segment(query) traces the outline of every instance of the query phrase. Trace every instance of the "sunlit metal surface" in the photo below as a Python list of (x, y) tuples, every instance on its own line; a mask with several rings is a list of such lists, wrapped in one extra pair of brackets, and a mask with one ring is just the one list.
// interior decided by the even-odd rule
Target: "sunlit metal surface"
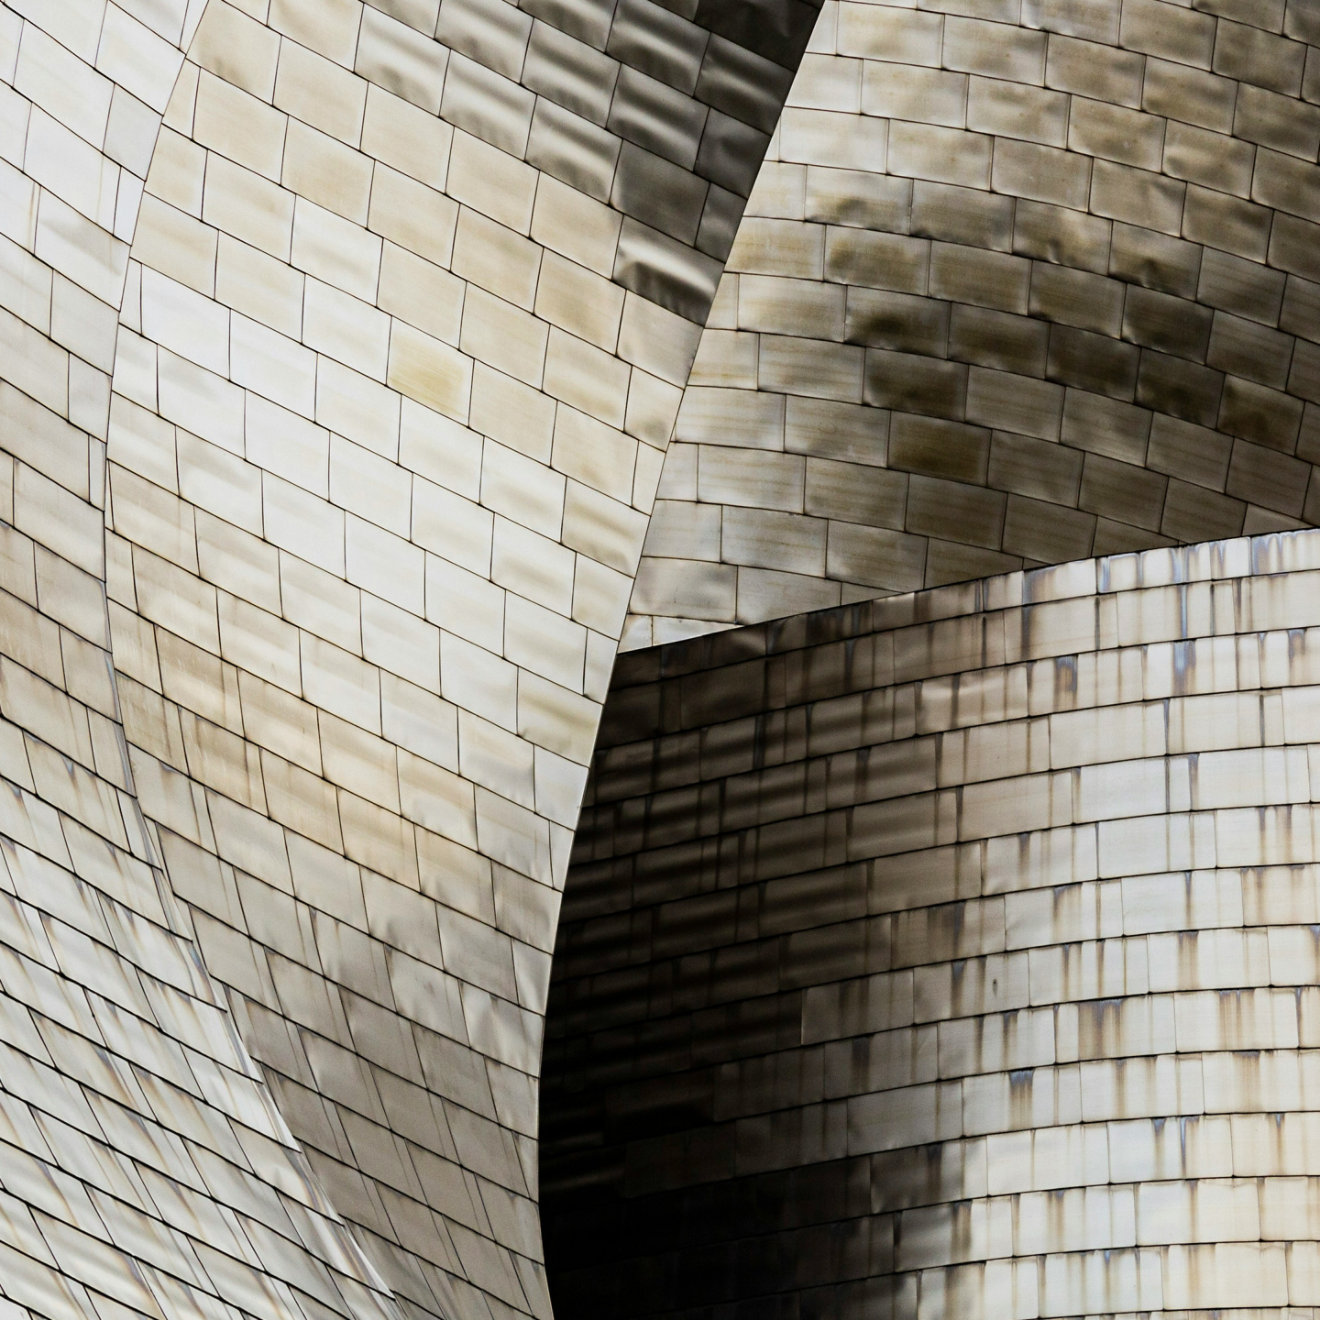
[[(722, 366), (702, 355), (706, 425), (727, 428), (699, 463), (691, 435), (666, 475), (666, 556), (708, 560), (712, 530), (730, 555), (700, 579), (705, 606), (652, 608), (682, 629), (723, 621), (729, 571), (784, 614), (836, 578), (871, 594), (878, 562), (913, 573), (915, 531), (892, 526), (921, 475), (966, 483), (956, 430), (911, 438), (871, 463), (877, 361), (914, 400), (964, 373), (992, 428), (985, 460), (1057, 385), (984, 348), (1024, 258), (1097, 276), (1055, 289), (1068, 315), (1131, 291), (1133, 343), (1163, 370), (1173, 418), (1216, 371), (1241, 379), (1204, 430), (1176, 430), (1181, 479), (1206, 489), (1221, 430), (1260, 447), (1224, 462), (1242, 527), (1284, 506), (1232, 486), (1258, 471), (1271, 492), (1306, 472), (1310, 72), (1288, 82), (1315, 22), (1298, 5), (1234, 3), (1212, 13), (1152, 1), (828, 8), (804, 101), (776, 128), (815, 8), (798, 0), (0, 0), (0, 1302), (20, 1312), (62, 1318), (548, 1314), (535, 1187), (540, 1035), (560, 887), (597, 724), (668, 440), (745, 198), (768, 149)], [(1069, 161), (1096, 159), (1087, 199), (1037, 211), (998, 161), (1014, 159), (1012, 108), (955, 128), (994, 139), (994, 207), (1015, 194), (1011, 251), (931, 216), (970, 200), (974, 180), (944, 178), (957, 165), (933, 74), (1016, 96), (1034, 76), (1014, 52), (1019, 19), (1045, 53), (1043, 84), (1071, 95)], [(1118, 236), (1165, 225), (1164, 186), (1124, 173), (1152, 219), (1096, 199), (1100, 161), (1122, 153), (1083, 117), (1109, 114), (1116, 142), (1134, 122), (1100, 103), (1140, 105), (1169, 123), (1161, 166), (1211, 209), (1124, 266)], [(1145, 414), (1106, 403), (1090, 432), (1100, 455), (1128, 463), (1080, 481), (1149, 510), (1124, 419)], [(981, 345), (921, 372), (886, 338), (899, 311), (918, 339), (949, 297), (948, 342)], [(1140, 88), (1058, 84), (1069, 51), (1142, 69)], [(739, 429), (781, 410), (814, 450), (747, 455)], [(943, 244), (913, 302), (875, 273)], [(921, 34), (940, 33), (920, 114), (900, 95), (902, 71), (932, 58)], [(978, 529), (977, 498), (949, 506), (978, 548), (959, 572), (998, 567)], [(1285, 377), (1237, 364), (1297, 336)], [(827, 511), (824, 550), (791, 502), (799, 486)], [(1167, 283), (1179, 253), (1200, 252), (1195, 296)], [(1104, 270), (1066, 243), (1108, 225)], [(1182, 507), (1192, 538), (1225, 530), (1196, 499)], [(873, 329), (835, 343), (831, 298)], [(1210, 315), (1204, 367), (1178, 345)], [(1230, 125), (1208, 121), (1223, 87), (1237, 88)], [(1236, 199), (1242, 150), (1255, 160), (1250, 200)], [(1222, 146), (1224, 170), (1175, 163)], [(867, 406), (836, 408), (860, 369)], [(1034, 557), (1062, 557), (1078, 548), (1065, 535)], [(1267, 248), (1242, 237), (1272, 215)]]
[(812, 38), (749, 206), (686, 392), (637, 583), (626, 647), (870, 597), (1077, 557), (1313, 524), (1320, 509), (1320, 282), (1320, 50), (1316, 6), (1296, 0), (1121, 0), (924, 0), (915, 4), (830, 0)]
[(595, 729), (672, 421), (716, 282), (815, 12), (811, 3), (697, 4), (681, 14), (649, 0), (444, 0), (12, 0), (0, 6), (0, 518), (0, 767), (6, 908), (0, 938), (0, 1298), (39, 1315), (438, 1315), (487, 1319), (548, 1314), (536, 1204), (536, 1073), (558, 895)]
[(1310, 1317), (1320, 1301), (1318, 928), (1315, 766), (1320, 755), (1320, 533), (1308, 531), (1089, 561), (794, 618), (636, 653), (617, 668), (566, 892), (549, 1009), (542, 1146), (547, 1253), (562, 1315), (925, 1317), (1148, 1316)]

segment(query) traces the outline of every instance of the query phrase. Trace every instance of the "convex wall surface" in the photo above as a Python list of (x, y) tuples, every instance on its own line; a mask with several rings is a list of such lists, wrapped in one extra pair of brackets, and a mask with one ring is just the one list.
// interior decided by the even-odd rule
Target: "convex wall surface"
[(810, 615), (633, 654), (617, 669), (565, 898), (548, 1019), (543, 1160), (548, 1260), (560, 1312), (602, 1317), (747, 1315), (861, 1317), (1213, 1316), (1297, 1320), (1320, 1308), (1320, 902), (1316, 795), (1320, 771), (1320, 533), (1306, 532), (1089, 561)]
[(1310, 0), (923, 0), (905, 5), (842, 0), (824, 10), (772, 144), (701, 345), (646, 546), (626, 645), (641, 645), (842, 602), (1096, 554), (1309, 524), (1317, 520), (1320, 380), (1320, 12)]
[[(810, 461), (722, 444), (725, 477), (684, 485), (689, 445), (664, 479), (673, 503), (693, 505), (691, 563), (706, 561), (705, 522), (725, 504), (774, 514), (759, 530), (781, 547), (726, 561), (709, 608), (645, 576), (637, 607), (690, 631), (769, 607), (914, 585), (944, 561), (966, 573), (1131, 543), (1055, 535), (1037, 550), (990, 542), (976, 502), (918, 476), (978, 485), (960, 456), (977, 452), (991, 486), (1001, 434), (1027, 438), (1014, 469), (1048, 474), (1073, 443), (1071, 392), (1099, 399), (1077, 495), (1039, 497), (1092, 518), (1093, 490), (1126, 491), (1106, 522), (1188, 539), (1269, 519), (1307, 514), (1310, 135), (1309, 8), (1272, 3), (1211, 13), (1152, 1), (977, 5), (975, 14), (840, 5), (816, 36), (891, 55), (884, 80), (850, 61), (809, 65), (796, 118), (774, 125), (814, 17), (812, 5), (525, 0), (8, 0), (0, 6), (0, 838), (5, 919), (0, 927), (0, 1297), (41, 1315), (546, 1315), (536, 1207), (536, 1075), (549, 960), (571, 831), (657, 482), (700, 332), (759, 160), (771, 148), (761, 227), (745, 250), (792, 255), (798, 226), (821, 267), (745, 266), (735, 301), (753, 308), (757, 275), (791, 280), (788, 318), (729, 331), (740, 376), (703, 366), (702, 383), (744, 386), (753, 345), (757, 385), (788, 420), (824, 393)], [(939, 431), (903, 488), (950, 496), (961, 551), (912, 577), (887, 577), (892, 518), (834, 502), (784, 509), (765, 490), (787, 460), (805, 492), (851, 485), (869, 510), (904, 451), (895, 420), (876, 468), (874, 386), (865, 409), (830, 363), (837, 348), (872, 381), (882, 360), (928, 392), (880, 411), (955, 418), (990, 431)], [(873, 99), (899, 69), (937, 63), (975, 105), (1029, 85), (1073, 97), (1064, 143), (1012, 117), (908, 131), (918, 111)], [(1046, 363), (1139, 356), (1096, 384), (1038, 376), (1017, 321), (966, 319), (977, 308), (1097, 335), (1046, 350)], [(931, 313), (924, 297), (949, 300), (949, 356), (967, 376), (965, 403), (913, 359), (892, 317)], [(843, 288), (846, 317), (871, 280), (918, 300), (864, 311), (871, 329), (844, 346), (812, 310), (825, 284)], [(1179, 477), (1195, 495), (1148, 513), (1157, 428), (1142, 409), (1177, 419)], [(960, 175), (964, 136), (972, 160), (991, 155), (989, 216), (1012, 193), (1012, 229), (965, 230), (982, 178)], [(1187, 121), (1230, 163), (1214, 176), (1169, 145)], [(1061, 50), (1115, 74), (1102, 87), (1056, 85)], [(1041, 136), (1039, 170), (998, 177), (1006, 143)], [(1036, 196), (1058, 167), (1089, 172), (1087, 198)], [(1132, 118), (1136, 104), (1167, 121), (1158, 171)], [(972, 410), (972, 400), (1007, 395), (1059, 427)], [(1096, 199), (1106, 169), (1135, 189), (1140, 215)], [(929, 274), (911, 291), (886, 272), (929, 245)], [(1116, 106), (1109, 130), (1073, 135), (1085, 102)], [(1067, 272), (1048, 313), (1030, 301), (1051, 262)], [(793, 519), (825, 518), (824, 570)], [(1207, 284), (1211, 248), (1246, 262)], [(912, 190), (909, 220), (892, 218), (910, 178), (953, 192)], [(1017, 251), (1035, 205), (1053, 226)], [(930, 231), (931, 198), (951, 200), (956, 218)], [(829, 154), (860, 128), (861, 165)], [(831, 219), (807, 218), (822, 177)], [(1185, 321), (1205, 329), (1206, 350), (1179, 337)], [(1115, 341), (1111, 282), (1127, 292)]]

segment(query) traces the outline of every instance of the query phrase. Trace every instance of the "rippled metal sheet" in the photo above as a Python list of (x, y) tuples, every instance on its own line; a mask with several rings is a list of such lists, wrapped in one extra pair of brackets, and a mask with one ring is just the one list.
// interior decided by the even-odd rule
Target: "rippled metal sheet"
[[(1320, 103), (1314, 23), (1297, 3), (1186, 6), (1157, 0), (902, 5), (838, 0), (824, 10), (786, 104), (701, 344), (638, 579), (625, 646), (646, 645), (822, 605), (1074, 557), (1311, 524), (1320, 505), (1310, 491), (1316, 451), (1316, 220)], [(745, 459), (744, 449), (800, 455), (791, 414), (808, 397), (859, 407), (851, 464), (891, 467), (937, 498), (842, 512), (764, 495), (755, 483), (763, 460), (745, 462), (746, 491), (693, 491), (690, 470)], [(779, 556), (736, 535), (746, 505), (794, 514), (797, 543), (830, 543), (823, 568), (812, 551), (786, 570)], [(694, 498), (721, 524), (719, 546), (674, 544)], [(944, 422), (949, 444), (896, 448), (892, 434), (929, 418)], [(724, 387), (740, 422), (712, 435), (699, 391)], [(971, 428), (990, 462), (950, 472), (959, 428)]]
[[(808, 6), (477, 0), (273, 0), (268, 4), (8, 0), (0, 9), (0, 536), (5, 867), (0, 1297), (38, 1314), (545, 1314), (534, 1167), (538, 1050), (560, 878), (648, 513), (697, 338), (763, 149), (771, 148), (737, 290), (716, 296), (721, 358), (701, 382), (755, 400), (707, 400), (706, 425), (752, 438), (761, 455), (678, 446), (666, 480), (673, 541), (771, 561), (756, 577), (716, 556), (664, 606), (671, 617), (755, 617), (832, 602), (841, 579), (862, 594), (1097, 549), (1096, 517), (1188, 538), (1238, 530), (1241, 500), (1308, 515), (1311, 237), (1305, 14), (1064, 5), (972, 15), (853, 6), (826, 12), (798, 106), (777, 117), (813, 17)], [(791, 886), (774, 919), (804, 966), (842, 975), (867, 954), (796, 930)], [(739, 930), (725, 897), (691, 906), (657, 934), (666, 949)], [(803, 790), (791, 768), (730, 804), (745, 819), (769, 818)], [(708, 802), (688, 791), (628, 828), (671, 842)], [(857, 839), (927, 829), (924, 805), (863, 814)], [(691, 713), (755, 708), (751, 685), (688, 696)], [(792, 1019), (734, 1008), (748, 1040), (777, 1040)], [(823, 856), (830, 838), (783, 836), (784, 865)], [(1135, 107), (1169, 120), (1158, 178), (1150, 133)], [(918, 525), (856, 523), (901, 499)], [(934, 544), (951, 508), (969, 538)], [(958, 628), (949, 654), (977, 654), (975, 629)], [(823, 1150), (846, 1140), (847, 1123), (820, 1129)], [(1150, 485), (1175, 471), (1162, 508)]]

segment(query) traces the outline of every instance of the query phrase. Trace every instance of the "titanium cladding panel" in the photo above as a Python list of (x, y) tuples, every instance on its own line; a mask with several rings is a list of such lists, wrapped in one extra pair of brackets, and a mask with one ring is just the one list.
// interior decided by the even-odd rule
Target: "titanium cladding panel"
[(562, 1315), (881, 1318), (1148, 1316), (1307, 1320), (1320, 1313), (1320, 891), (1316, 883), (1320, 731), (1320, 533), (1302, 532), (1089, 561), (814, 614), (632, 654), (617, 668), (565, 897), (548, 1020), (542, 1152), (547, 1253)]
[(761, 173), (686, 389), (637, 583), (625, 646), (637, 646), (893, 592), (1097, 554), (1314, 524), (1320, 501), (1314, 466), (1320, 458), (1320, 191), (1320, 16), (1314, 3), (1127, 0), (997, 0), (895, 4), (840, 0), (822, 12)]
[[(702, 321), (814, 16), (811, 5), (526, 0), (5, 0), (0, 6), (0, 753), (4, 923), (0, 928), (0, 1298), (40, 1316), (547, 1315), (536, 1201), (536, 1091), (544, 995), (569, 838), (652, 501)], [(1181, 62), (1159, 24), (1213, 23), (1244, 69), (1260, 63), (1250, 18), (1293, 50), (1310, 20), (1296, 7), (1221, 16), (1140, 0), (1141, 59)], [(1022, 14), (1016, 4), (982, 17), (1036, 24), (1059, 44), (1084, 17), (1067, 4)], [(1294, 231), (1302, 203), (1261, 199)]]
[(0, 10), (0, 363), (4, 433), (0, 467), (0, 756), (5, 918), (0, 930), (0, 1298), (42, 1316), (548, 1315), (536, 1204), (536, 1073), (558, 895), (594, 733), (672, 420), (722, 263), (815, 12), (791, 0), (757, 12), (701, 2), (680, 13), (652, 3), (383, 0), (10, 0)]

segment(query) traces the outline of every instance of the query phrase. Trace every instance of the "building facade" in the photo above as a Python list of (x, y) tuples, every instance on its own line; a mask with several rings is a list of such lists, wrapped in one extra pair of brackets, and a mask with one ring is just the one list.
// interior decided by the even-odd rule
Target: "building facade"
[(537, 1093), (546, 991), (569, 849), (619, 637), (632, 646), (848, 600), (1112, 550), (1283, 528), (1311, 518), (1317, 16), (1298, 0), (1187, 6), (1150, 0), (968, 0), (918, 6), (716, 0), (6, 0), (0, 7), (0, 830), (5, 914), (0, 930), (0, 1298), (35, 1315), (549, 1315), (537, 1199)]
[(552, 981), (543, 1092), (542, 1190), (547, 1256), (559, 1314), (607, 1317), (752, 1315), (939, 1320), (948, 1316), (1312, 1316), (1320, 1305), (1316, 1219), (1320, 1013), (1315, 769), (1320, 752), (1320, 536), (1308, 531), (1100, 559), (840, 608), (630, 654), (618, 666), (566, 892)]
[(874, 5), (845, 1), (824, 11), (793, 87), (724, 277), (682, 406), (643, 557), (627, 645), (1045, 563), (1314, 523), (1317, 373), (1315, 179), (1320, 21), (1312, 4), (1062, 0)]

